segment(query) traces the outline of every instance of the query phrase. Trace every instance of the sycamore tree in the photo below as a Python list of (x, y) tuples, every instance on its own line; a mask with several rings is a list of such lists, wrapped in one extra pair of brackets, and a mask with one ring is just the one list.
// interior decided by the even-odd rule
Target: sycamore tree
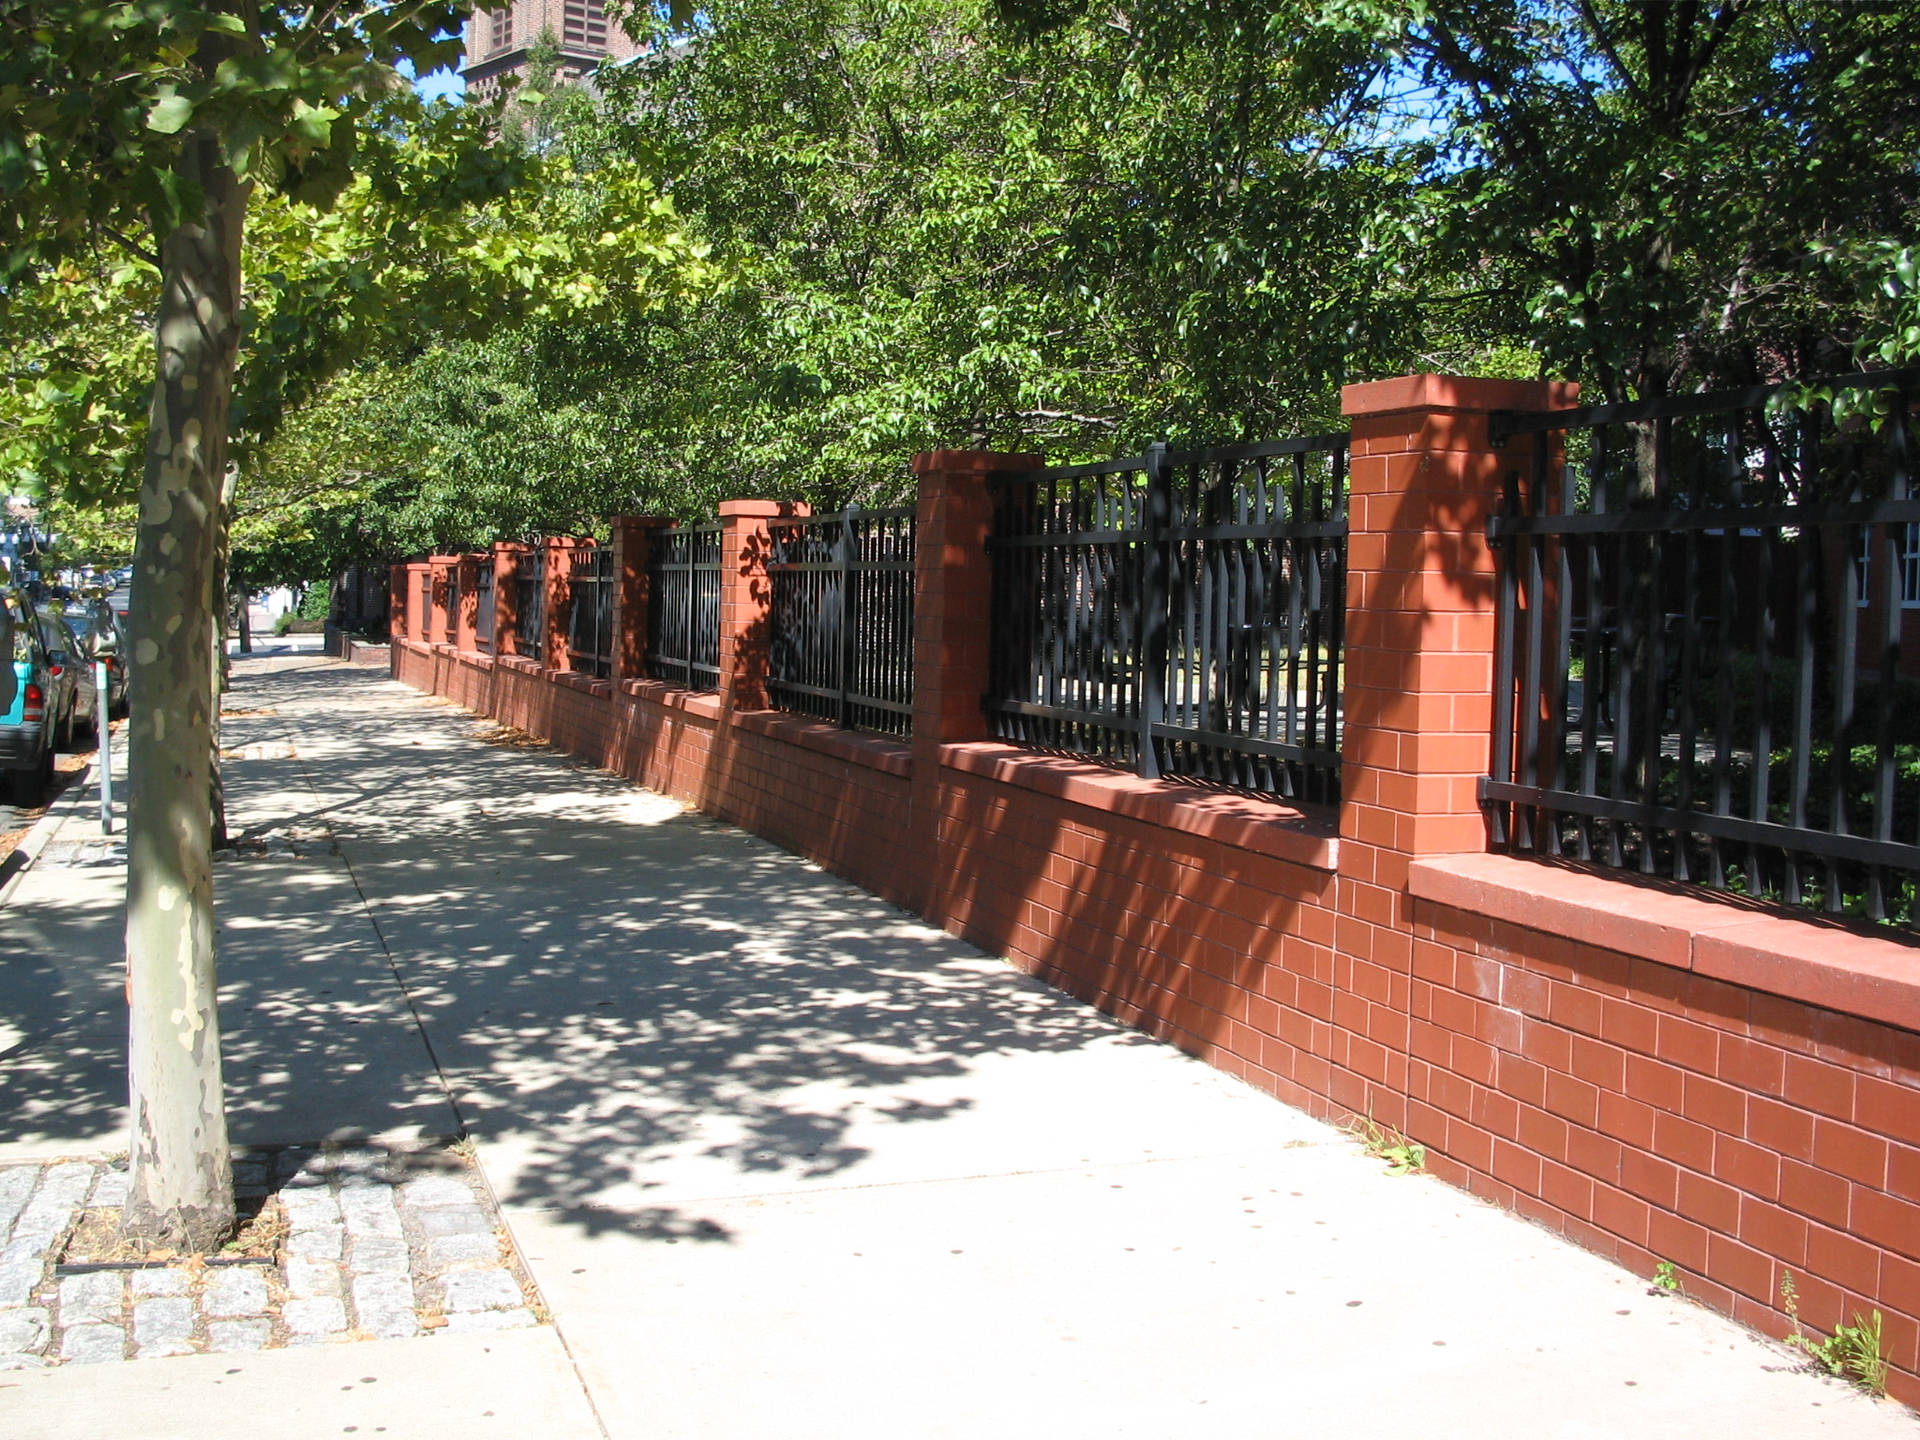
[[(103, 493), (116, 464), (138, 475), (131, 642), (134, 695), (126, 941), (130, 1011), (131, 1186), (122, 1221), (130, 1239), (201, 1250), (219, 1241), (233, 1220), (216, 1008), (211, 850), (214, 583), (235, 428), (255, 439), (270, 434), (287, 405), (368, 346), (420, 342), (408, 329), (548, 296), (583, 305), (637, 285), (682, 254), (665, 208), (628, 192), (621, 216), (582, 214), (531, 157), (483, 148), (470, 122), (408, 110), (403, 65), (422, 72), (453, 61), (467, 4), (74, 3), (0, 1), (0, 322), (28, 362), (15, 361), (7, 395), (28, 418), (7, 436), (16, 473), (23, 443), (56, 486), (83, 475)], [(128, 372), (113, 326), (127, 311), (87, 313), (87, 267), (100, 268), (107, 246), (120, 253), (119, 284), (147, 292), (145, 418), (131, 424), (106, 393)], [(92, 374), (62, 347), (96, 347), (112, 361)], [(37, 374), (30, 356), (36, 338), (48, 342)]]

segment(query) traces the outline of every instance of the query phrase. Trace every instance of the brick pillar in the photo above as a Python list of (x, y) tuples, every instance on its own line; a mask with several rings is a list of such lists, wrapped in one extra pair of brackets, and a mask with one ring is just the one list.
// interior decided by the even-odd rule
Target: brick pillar
[(408, 633), (410, 638), (421, 643), (431, 643), (431, 575), (429, 566), (424, 560), (408, 564)]
[(967, 451), (938, 451), (913, 457), (917, 489), (911, 796), (911, 894), (916, 908), (934, 914), (945, 886), (938, 859), (940, 775), (939, 752), (942, 745), (986, 738), (988, 732), (982, 704), (989, 680), (992, 563), (985, 544), (991, 532), (993, 500), (987, 479), (994, 471), (1038, 469), (1040, 456)]
[(1489, 836), (1476, 791), (1490, 759), (1496, 570), (1485, 527), (1501, 500), (1505, 474), (1524, 461), (1524, 452), (1495, 449), (1488, 438), (1491, 411), (1563, 408), (1573, 404), (1578, 387), (1561, 383), (1482, 380), (1424, 374), (1343, 388), (1343, 412), (1352, 419), (1342, 786), (1336, 938), (1336, 989), (1373, 996), (1363, 1032), (1334, 1055), (1333, 1100), (1353, 1111), (1369, 1110), (1388, 1125), (1407, 1126), (1407, 1024), (1411, 970), (1408, 869), (1415, 857), (1485, 850)]
[(396, 564), (389, 567), (389, 625), (390, 639), (398, 640), (409, 637), (410, 586), (410, 568), (405, 564)]
[(614, 593), (612, 599), (612, 676), (615, 681), (645, 678), (650, 594), (647, 567), (653, 531), (669, 527), (674, 522), (664, 517), (625, 516), (614, 519), (612, 530)]
[(454, 644), (462, 652), (477, 652), (478, 578), (481, 568), (488, 558), (477, 553), (459, 556), (456, 562), (458, 580), (458, 612), (455, 617)]
[(542, 543), (545, 549), (543, 667), (557, 671), (573, 669), (568, 641), (572, 591), (571, 568), (574, 555), (578, 550), (592, 548), (592, 541), (565, 537), (548, 537)]
[(806, 503), (757, 500), (737, 500), (721, 502), (721, 627), (719, 640), (720, 694), (723, 711), (765, 709), (768, 705), (766, 685), (769, 651), (770, 582), (765, 568), (771, 545), (766, 522), (772, 519), (810, 515)]
[(517, 577), (520, 558), (528, 547), (518, 542), (498, 541), (490, 548), (494, 571), (495, 620), (493, 653), (497, 656), (519, 654), (517, 633), (518, 605)]
[(430, 643), (451, 644), (453, 639), (453, 617), (448, 611), (448, 576), (455, 563), (455, 557), (443, 555), (433, 555), (428, 560), (429, 584), (429, 618), (427, 639)]

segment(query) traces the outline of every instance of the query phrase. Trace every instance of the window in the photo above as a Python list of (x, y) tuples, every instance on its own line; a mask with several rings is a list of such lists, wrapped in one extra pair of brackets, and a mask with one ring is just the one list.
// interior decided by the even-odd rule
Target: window
[(607, 30), (604, 7), (595, 0), (566, 0), (564, 7), (564, 38), (565, 44), (603, 50), (606, 45)]
[[(1920, 522), (1908, 522), (1903, 527), (1900, 551), (1901, 605), (1905, 609), (1920, 609)], [(1864, 527), (1861, 535), (1859, 553), (1859, 576), (1860, 588), (1856, 598), (1858, 606), (1864, 607), (1869, 604), (1872, 592), (1870, 580), (1873, 539), (1878, 527)]]
[(512, 47), (514, 40), (514, 11), (510, 8), (491, 15), (491, 22), (489, 54), (495, 54)]

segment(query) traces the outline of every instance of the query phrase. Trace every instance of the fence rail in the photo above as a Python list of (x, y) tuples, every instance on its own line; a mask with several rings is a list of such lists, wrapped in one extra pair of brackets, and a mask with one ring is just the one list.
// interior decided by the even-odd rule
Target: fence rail
[(902, 735), (910, 733), (913, 686), (913, 630), (915, 513), (911, 508), (864, 511), (856, 507), (837, 514), (769, 522), (771, 590), (768, 694), (778, 707), (834, 721), (838, 726)]
[(647, 571), (649, 582), (647, 669), (651, 677), (700, 690), (718, 690), (721, 577), (721, 525), (709, 524), (654, 530), (649, 546)]
[(597, 546), (574, 551), (570, 566), (569, 662), (573, 669), (604, 679), (612, 674), (613, 638), (613, 554), (610, 547)]
[(1493, 434), (1518, 444), (1503, 511), (1488, 527), (1499, 557), (1493, 764), (1481, 790), (1498, 846), (1563, 856), (1815, 907), (1913, 923), (1920, 864), (1920, 690), (1900, 675), (1902, 611), (1920, 604), (1920, 498), (1914, 497), (1911, 447), (1920, 369), (1828, 382), (1814, 390), (1866, 401), (1848, 409), (1775, 386), (1543, 415), (1494, 416)]
[(1171, 775), (1322, 803), (1337, 801), (1345, 575), (1347, 436), (1343, 433), (1191, 452), (1155, 447), (1139, 458), (997, 476), (992, 635), (992, 688), (986, 704), (994, 734), (1019, 744), (1088, 754), (1152, 777)]

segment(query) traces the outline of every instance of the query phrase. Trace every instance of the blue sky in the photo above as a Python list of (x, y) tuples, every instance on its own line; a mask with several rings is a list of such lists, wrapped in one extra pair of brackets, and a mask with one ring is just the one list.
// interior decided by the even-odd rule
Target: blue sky
[[(464, 83), (451, 68), (442, 68), (422, 77), (415, 77), (415, 89), (422, 99), (429, 101), (442, 98), (458, 98), (464, 94)], [(402, 70), (410, 68), (403, 65)]]

